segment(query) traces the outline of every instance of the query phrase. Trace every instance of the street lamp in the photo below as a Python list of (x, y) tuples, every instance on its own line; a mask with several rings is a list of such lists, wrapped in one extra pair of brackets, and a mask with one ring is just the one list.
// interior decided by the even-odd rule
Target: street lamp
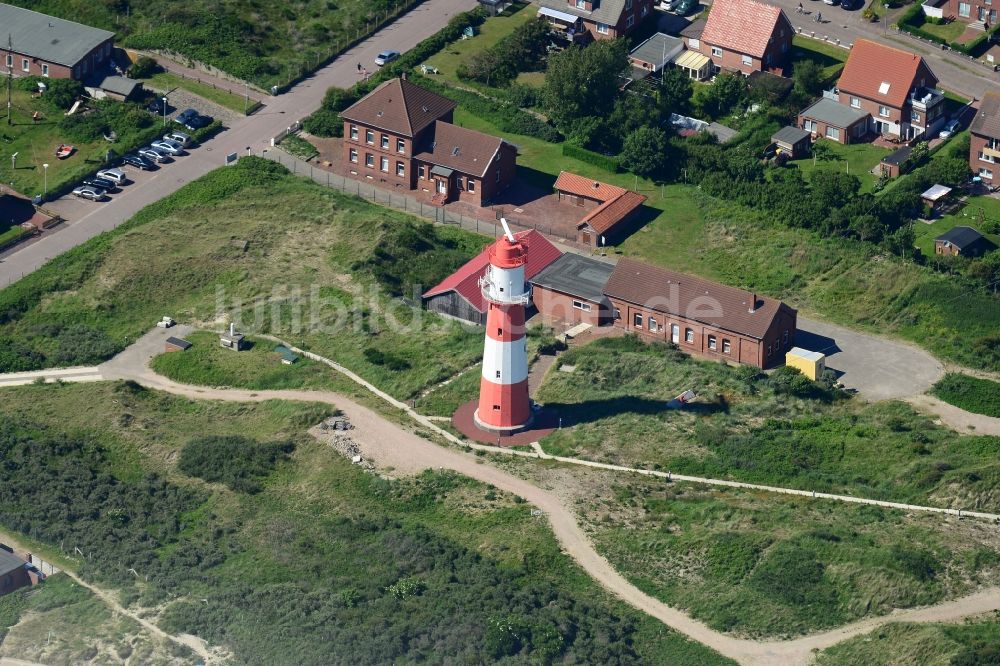
[(885, 35), (887, 31), (887, 18), (889, 7), (889, 3), (883, 3), (884, 14), (883, 15), (883, 31)]
[(249, 94), (248, 91), (248, 83), (249, 82), (245, 81), (245, 102), (244, 113), (245, 117), (247, 115), (248, 107), (248, 98)]
[(162, 99), (163, 105), (163, 124), (164, 128), (166, 126), (167, 104), (168, 101), (166, 96), (165, 95)]
[(43, 196), (47, 197), (47, 170), (50, 164), (46, 163), (43, 163), (43, 171), (44, 187)]

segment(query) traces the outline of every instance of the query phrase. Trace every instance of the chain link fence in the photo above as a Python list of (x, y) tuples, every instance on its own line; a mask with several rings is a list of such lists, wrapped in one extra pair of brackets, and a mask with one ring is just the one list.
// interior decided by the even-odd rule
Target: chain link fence
[(326, 170), (317, 168), (305, 161), (278, 150), (267, 150), (261, 155), (265, 158), (280, 163), (296, 175), (309, 178), (318, 184), (385, 206), (427, 219), (436, 223), (457, 226), (476, 233), (497, 237), (503, 233), (499, 220), (502, 214), (514, 232), (534, 229), (546, 235), (571, 240), (575, 238), (564, 231), (548, 225), (535, 223), (527, 218), (512, 216), (500, 207), (482, 209), (484, 216), (473, 216), (454, 212), (443, 207), (432, 205), (401, 191), (394, 191), (363, 181), (345, 177)]

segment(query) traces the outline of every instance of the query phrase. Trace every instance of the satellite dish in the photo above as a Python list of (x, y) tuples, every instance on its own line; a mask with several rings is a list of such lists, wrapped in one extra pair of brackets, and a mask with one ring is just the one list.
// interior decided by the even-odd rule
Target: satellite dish
[(501, 217), (500, 221), (503, 228), (506, 236), (508, 240), (512, 243), (516, 242), (514, 237), (509, 227), (505, 218)]

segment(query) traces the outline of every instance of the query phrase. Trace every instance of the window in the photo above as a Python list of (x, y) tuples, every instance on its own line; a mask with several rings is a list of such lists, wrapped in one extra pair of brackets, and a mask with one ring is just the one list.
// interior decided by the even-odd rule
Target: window
[(366, 166), (371, 167), (373, 168), (375, 164), (374, 157), (374, 155), (370, 153), (366, 153)]
[(496, 182), (499, 183), (501, 179), (501, 170), (499, 167), (496, 172)]
[(718, 47), (713, 47), (712, 46), (711, 51), (712, 56), (716, 57), (720, 57), (724, 54), (723, 53), (722, 49)]
[(853, 108), (860, 108), (860, 99), (856, 97), (852, 96), (850, 98), (850, 106)]
[(731, 344), (729, 339), (723, 339), (722, 344), (722, 349), (723, 353), (727, 355), (731, 353)]
[(353, 140), (358, 140), (358, 130), (357, 126), (351, 124), (350, 129), (350, 138)]
[(692, 38), (688, 40), (688, 45), (691, 50), (700, 50), (700, 40)]
[(783, 333), (783, 343), (787, 345), (789, 338), (789, 331), (786, 329)]
[(770, 357), (772, 354), (772, 349), (771, 345), (768, 345), (767, 350), (767, 357)]
[(994, 163), (994, 158), (990, 155), (988, 155), (981, 151), (979, 151), (978, 156), (979, 160), (990, 163)]
[(634, 24), (634, 15), (629, 15), (626, 20), (626, 29), (627, 29), (631, 28)]
[(11, 54), (7, 54), (6, 57), (6, 67), (8, 68), (12, 68), (13, 66), (13, 57)]
[(889, 108), (883, 105), (879, 105), (879, 115), (884, 117), (888, 117), (890, 114)]
[(369, 144), (374, 144), (374, 132), (371, 130), (366, 130), (366, 142)]
[(743, 65), (748, 66), (752, 66), (753, 64), (753, 59), (751, 56), (747, 55), (743, 55), (741, 59)]
[(803, 120), (803, 129), (810, 132), (815, 132), (817, 128), (815, 121), (807, 119)]
[(380, 159), (380, 167), (381, 171), (385, 172), (389, 172), (389, 158), (382, 156)]
[(351, 148), (349, 152), (350, 154), (350, 160), (353, 164), (358, 162), (358, 151), (355, 149)]
[(838, 128), (827, 126), (826, 131), (826, 136), (834, 140), (839, 140), (840, 136), (840, 131)]
[(891, 86), (891, 83), (887, 81), (882, 81), (879, 87), (879, 94), (885, 95), (888, 94)]
[(695, 341), (694, 331), (690, 328), (685, 328), (685, 342), (693, 344)]
[(475, 181), (470, 178), (470, 179), (467, 180), (467, 188), (468, 192), (473, 193), (475, 192)]
[(621, 318), (621, 313), (619, 309), (615, 308), (614, 311), (614, 319), (616, 320), (620, 320)]
[(641, 10), (641, 16), (645, 17), (648, 13), (649, 11), (649, 7), (645, 5), (644, 5)]
[(600, 34), (609, 34), (609, 28), (608, 24), (597, 22), (597, 32)]
[[(22, 59), (22, 67), (23, 71), (28, 72), (30, 69), (30, 64), (28, 59)], [(84, 67), (85, 72), (86, 71), (86, 67)]]
[(648, 317), (648, 327), (650, 331), (655, 332), (658, 330), (658, 326), (657, 321), (652, 317)]
[(48, 64), (42, 64), (41, 68), (43, 76), (48, 77), (49, 75), (49, 68)]
[(643, 326), (643, 317), (641, 313), (634, 313), (634, 326), (641, 329)]
[(978, 174), (981, 178), (992, 179), (993, 175), (991, 170), (986, 168), (981, 168), (978, 170)]
[(854, 126), (854, 135), (859, 138), (863, 136), (867, 133), (867, 124), (865, 121)]
[(500, 405), (493, 405), (493, 410), (496, 411), (500, 411)]
[(921, 119), (919, 112), (915, 111), (911, 111), (911, 121), (919, 123)]
[(626, 0), (625, 5), (625, 10), (629, 12), (632, 8), (633, 2), (633, 0)]
[(717, 338), (713, 335), (708, 335), (708, 346), (710, 350), (717, 350)]
[(405, 167), (403, 162), (397, 160), (396, 165), (396, 175), (400, 177), (405, 176)]
[(419, 166), (418, 167), (418, 176), (421, 180), (425, 178), (425, 166), (421, 165)]
[[(497, 327), (497, 336), (501, 336), (502, 338), (503, 332), (502, 328)], [(501, 289), (502, 291), (502, 288)]]
[(971, 4), (966, 2), (959, 2), (958, 9), (958, 13), (960, 17), (966, 18), (970, 17), (971, 11)]
[(401, 153), (405, 153), (405, 141), (402, 139), (397, 139), (396, 144), (396, 148), (397, 152)]
[(591, 304), (587, 303), (577, 300), (572, 300), (572, 307), (576, 309), (586, 312), (591, 312)]
[(390, 144), (389, 137), (383, 133), (381, 136), (381, 148), (384, 150), (388, 150)]
[(576, 8), (585, 10), (586, 8), (586, 0), (576, 0)]
[(495, 373), (495, 377), (498, 379), (502, 378), (501, 377), (501, 371), (499, 370), (498, 369)]

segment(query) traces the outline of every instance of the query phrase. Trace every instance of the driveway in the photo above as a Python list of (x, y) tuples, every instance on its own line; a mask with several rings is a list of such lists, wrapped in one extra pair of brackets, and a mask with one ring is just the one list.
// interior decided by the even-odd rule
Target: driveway
[(906, 398), (923, 393), (944, 374), (944, 368), (931, 354), (909, 343), (855, 331), (839, 326), (799, 316), (796, 346), (826, 354), (827, 367), (841, 373), (840, 380), (845, 386), (857, 389), (862, 397), (870, 401)]
[(45, 234), (38, 240), (0, 258), (0, 289), (32, 272), (52, 258), (101, 233), (117, 227), (143, 208), (171, 194), (184, 185), (223, 165), (226, 153), (258, 153), (270, 147), (270, 138), (296, 121), (306, 117), (318, 108), (328, 87), (349, 87), (358, 80), (357, 62), (371, 68), (378, 51), (391, 48), (404, 52), (442, 28), (454, 14), (474, 8), (477, 0), (428, 0), (281, 95), (269, 100), (266, 109), (252, 116), (239, 118), (215, 138), (149, 176), (137, 178), (143, 184), (128, 186), (108, 203), (92, 205), (65, 197), (48, 205), (66, 216), (67, 223)]

